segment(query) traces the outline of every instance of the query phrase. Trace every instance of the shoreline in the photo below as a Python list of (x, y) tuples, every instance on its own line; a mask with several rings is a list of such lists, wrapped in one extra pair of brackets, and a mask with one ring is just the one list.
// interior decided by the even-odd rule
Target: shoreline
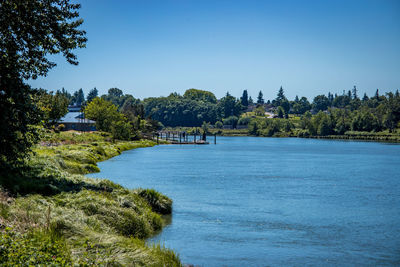
[[(299, 136), (292, 132), (278, 132), (271, 136), (257, 135), (253, 135), (249, 134), (247, 129), (217, 129), (213, 128), (208, 130), (208, 134), (212, 135), (216, 134), (218, 136), (234, 136), (238, 137), (242, 136), (263, 137), (274, 137), (279, 138), (283, 137), (298, 138), (326, 139), (348, 140), (365, 141), (385, 142), (400, 143), (400, 133), (376, 132), (355, 132), (349, 131), (342, 135), (331, 135), (321, 136), (315, 135), (303, 136)], [(170, 130), (184, 130), (189, 132), (194, 131), (197, 127), (175, 127)], [(201, 129), (198, 126), (197, 129)]]
[[(85, 174), (99, 172), (97, 163), (111, 158), (131, 149), (156, 146), (156, 142), (148, 140), (111, 142), (107, 135), (103, 133), (78, 134), (62, 132), (58, 134), (51, 133), (41, 141), (57, 145), (43, 146), (37, 145), (34, 149), (34, 154), (26, 163), (28, 168), (18, 177), (1, 177), (3, 188), (0, 192), (4, 197), (0, 207), (2, 216), (0, 221), (7, 231), (0, 231), (0, 237), (17, 236), (12, 247), (5, 247), (5, 251), (10, 251), (9, 260), (27, 257), (42, 246), (48, 245), (43, 240), (37, 244), (36, 239), (45, 239), (54, 244), (59, 244), (63, 249), (43, 252), (52, 254), (47, 257), (49, 261), (38, 262), (42, 264), (54, 263), (53, 257), (63, 262), (72, 264), (157, 266), (161, 265), (172, 266), (182, 266), (179, 257), (174, 251), (156, 244), (147, 244), (146, 239), (162, 231), (165, 224), (162, 216), (172, 213), (172, 200), (153, 189), (128, 189), (107, 179), (89, 178)], [(29, 208), (30, 219), (25, 218)], [(18, 253), (13, 250), (20, 247)]]

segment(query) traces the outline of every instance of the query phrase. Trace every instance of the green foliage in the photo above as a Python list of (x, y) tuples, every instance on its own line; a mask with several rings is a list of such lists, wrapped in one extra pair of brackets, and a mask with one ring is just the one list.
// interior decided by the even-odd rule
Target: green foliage
[(217, 100), (214, 94), (211, 92), (203, 90), (195, 89), (187, 89), (182, 97), (192, 100), (199, 101), (203, 101), (212, 103), (216, 103), (217, 101)]
[(300, 97), (302, 98), (298, 101), (295, 101), (292, 105), (294, 115), (295, 114), (303, 114), (311, 109), (311, 105), (307, 99), (306, 97)]
[(3, 266), (22, 266), (45, 265), (57, 265), (64, 266), (72, 264), (71, 253), (68, 246), (63, 238), (48, 230), (34, 230), (23, 234), (16, 232), (9, 228), (4, 229), (6, 230), (0, 232), (0, 261)]
[(87, 103), (89, 103), (95, 98), (98, 96), (98, 91), (96, 87), (91, 90), (90, 91), (87, 96)]
[(181, 266), (179, 258), (174, 252), (159, 245), (148, 245), (142, 240), (160, 231), (164, 223), (160, 215), (172, 213), (172, 201), (167, 197), (154, 190), (139, 189), (134, 191), (126, 189), (108, 180), (92, 179), (80, 175), (70, 174), (76, 171), (67, 162), (73, 162), (83, 170), (88, 163), (95, 166), (96, 162), (120, 154), (123, 150), (155, 144), (151, 141), (145, 140), (138, 142), (105, 142), (111, 135), (100, 133), (75, 134), (69, 133), (52, 134), (44, 133), (44, 143), (51, 142), (77, 143), (72, 145), (46, 146), (38, 146), (35, 150), (36, 154), (18, 174), (12, 174), (0, 180), (1, 186), (11, 193), (19, 196), (8, 204), (1, 203), (2, 225), (12, 226), (12, 231), (2, 231), (0, 235), (0, 260), (7, 265), (15, 265), (27, 263), (34, 265), (107, 265), (164, 266)]
[(255, 115), (258, 116), (264, 116), (265, 114), (265, 109), (263, 105), (259, 105), (254, 111)]
[(224, 119), (223, 120), (223, 124), (226, 125), (232, 125), (233, 127), (234, 128), (235, 128), (238, 122), (238, 117), (234, 116), (229, 116), (231, 117), (228, 117)]
[(319, 95), (315, 97), (313, 101), (313, 108), (316, 112), (321, 111), (327, 110), (327, 109), (330, 104), (329, 99), (324, 95)]
[(248, 125), (250, 122), (251, 118), (249, 117), (243, 117), (239, 118), (239, 119), (237, 123), (239, 125)]
[(196, 126), (198, 127), (202, 125), (203, 121), (214, 123), (217, 121), (217, 104), (209, 102), (194, 100), (172, 94), (168, 97), (150, 98), (144, 99), (143, 102), (146, 115), (150, 116), (153, 119), (159, 121), (166, 126)]
[(127, 119), (123, 114), (119, 112), (117, 106), (106, 100), (102, 98), (96, 97), (87, 105), (84, 111), (87, 118), (91, 119), (96, 121), (96, 129), (112, 133), (114, 139), (125, 140), (129, 140), (132, 135), (138, 135), (134, 133), (134, 128), (136, 125), (136, 129), (140, 129), (140, 118), (132, 117), (133, 121), (130, 124)]
[(221, 121), (217, 121), (214, 126), (215, 128), (220, 129), (223, 127), (223, 123)]
[(247, 90), (244, 90), (241, 99), (240, 97), (241, 104), (242, 106), (247, 107), (249, 104), (248, 94)]
[(257, 98), (257, 104), (262, 104), (260, 105), (264, 104), (264, 100), (262, 91), (260, 90), (258, 95)]
[(277, 110), (277, 114), (278, 118), (283, 118), (285, 114), (284, 108), (283, 110), (282, 106), (278, 106)]
[(62, 117), (68, 112), (69, 99), (65, 96), (58, 90), (55, 95), (53, 92), (48, 93), (42, 89), (36, 91), (33, 97), (37, 108), (41, 111), (42, 115), (42, 121), (46, 124), (54, 124)]
[(152, 208), (152, 210), (158, 213), (163, 214), (170, 214), (172, 211), (172, 200), (153, 189), (139, 189), (135, 191), (139, 196), (143, 197)]
[(273, 103), (276, 107), (281, 106), (283, 101), (287, 101), (285, 94), (284, 96), (284, 91), (282, 87), (282, 85), (279, 90), (276, 98), (273, 102)]
[(86, 40), (84, 31), (77, 29), (82, 23), (78, 11), (80, 4), (71, 4), (67, 1), (55, 1), (23, 0), (19, 1), (3, 0), (0, 5), (0, 49), (1, 53), (0, 60), (0, 149), (0, 170), (8, 169), (20, 162), (35, 141), (37, 136), (30, 126), (39, 122), (40, 112), (32, 100), (32, 90), (24, 81), (30, 78), (35, 79), (39, 76), (45, 76), (56, 64), (48, 59), (47, 55), (62, 53), (68, 62), (77, 65), (76, 56), (72, 53), (72, 49), (84, 47)]

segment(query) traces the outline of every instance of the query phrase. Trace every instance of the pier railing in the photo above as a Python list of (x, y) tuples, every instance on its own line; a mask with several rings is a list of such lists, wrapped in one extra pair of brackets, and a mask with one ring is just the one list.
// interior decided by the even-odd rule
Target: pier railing
[[(190, 133), (188, 133), (184, 131), (168, 131), (164, 130), (162, 131), (158, 131), (154, 133), (153, 134), (153, 140), (157, 140), (157, 144), (158, 142), (159, 144), (160, 140), (169, 142), (173, 144), (210, 144), (207, 140), (207, 135), (204, 133), (202, 134), (198, 132)], [(214, 144), (216, 144), (216, 134), (214, 134)]]

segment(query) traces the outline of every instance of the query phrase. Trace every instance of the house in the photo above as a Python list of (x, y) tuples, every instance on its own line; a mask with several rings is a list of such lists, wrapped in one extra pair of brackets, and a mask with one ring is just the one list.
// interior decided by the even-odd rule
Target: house
[(78, 109), (74, 107), (69, 107), (68, 109), (69, 111), (64, 117), (60, 119), (57, 123), (59, 125), (63, 124), (65, 127), (63, 130), (90, 131), (96, 131), (95, 123), (96, 122), (91, 120), (84, 118), (84, 114), (81, 112), (79, 112), (80, 108)]

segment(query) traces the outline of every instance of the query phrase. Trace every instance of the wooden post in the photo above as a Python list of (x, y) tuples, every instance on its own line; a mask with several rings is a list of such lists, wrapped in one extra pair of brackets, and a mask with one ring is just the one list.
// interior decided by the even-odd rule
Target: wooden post
[(181, 133), (179, 133), (179, 142), (181, 145)]
[(157, 134), (157, 144), (159, 144), (159, 134)]
[(196, 143), (196, 132), (194, 132), (194, 143)]
[(214, 133), (214, 144), (216, 144), (216, 133)]

